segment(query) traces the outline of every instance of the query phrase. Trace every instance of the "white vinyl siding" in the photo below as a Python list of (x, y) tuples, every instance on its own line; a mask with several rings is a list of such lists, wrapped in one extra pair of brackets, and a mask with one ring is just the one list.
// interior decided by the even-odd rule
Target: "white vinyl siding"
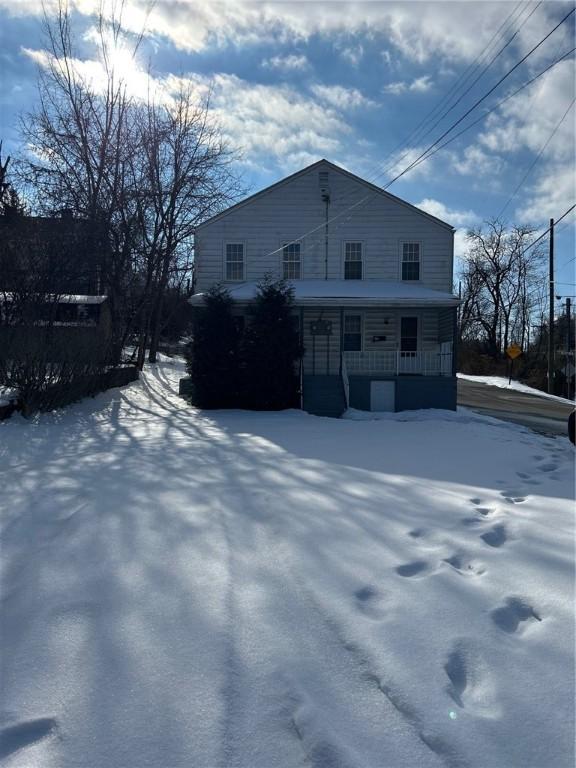
[(344, 279), (351, 280), (361, 280), (363, 276), (363, 246), (362, 242), (345, 242), (344, 255)]
[(420, 281), (421, 259), (421, 246), (419, 242), (404, 242), (401, 244), (402, 250), (401, 278), (404, 281)]
[(243, 281), (245, 272), (245, 256), (243, 243), (226, 243), (225, 250), (225, 281)]
[[(300, 279), (325, 279), (325, 228), (326, 205), (322, 200), (318, 177), (321, 166), (269, 190), (210, 223), (198, 227), (195, 237), (196, 292), (205, 291), (223, 278), (223, 243), (245, 243), (244, 280), (259, 281), (267, 274), (282, 278), (284, 270), (282, 245), (310, 232), (298, 241), (301, 247)], [(452, 292), (453, 231), (390, 196), (369, 193), (365, 185), (330, 167), (330, 193), (328, 239), (328, 279), (344, 279), (344, 242), (362, 242), (362, 280), (378, 279), (392, 281), (401, 281), (402, 243), (420, 243), (420, 284), (439, 291)], [(365, 198), (365, 204), (349, 211), (350, 205)]]
[(300, 243), (291, 243), (283, 246), (283, 278), (291, 280), (294, 279), (301, 279), (302, 275), (301, 264), (301, 252)]

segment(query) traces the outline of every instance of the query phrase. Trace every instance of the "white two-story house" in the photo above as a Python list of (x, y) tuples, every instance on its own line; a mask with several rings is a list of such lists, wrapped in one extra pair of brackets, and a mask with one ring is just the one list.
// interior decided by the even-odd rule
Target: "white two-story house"
[(346, 407), (377, 411), (457, 407), (454, 347), (458, 298), (452, 294), (454, 229), (448, 224), (323, 159), (253, 195), (199, 225), (195, 239), (195, 292), (191, 304), (201, 305), (204, 292), (216, 283), (224, 283), (235, 301), (236, 312), (243, 315), (256, 294), (258, 282), (266, 275), (286, 278), (294, 288), (295, 312), (305, 352), (301, 368), (302, 407), (313, 414), (340, 415)]

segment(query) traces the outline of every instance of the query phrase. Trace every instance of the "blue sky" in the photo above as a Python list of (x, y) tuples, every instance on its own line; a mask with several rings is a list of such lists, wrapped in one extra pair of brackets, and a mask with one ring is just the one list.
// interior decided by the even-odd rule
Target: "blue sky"
[[(146, 37), (126, 76), (137, 95), (147, 68), (163, 90), (168, 91), (184, 76), (200, 88), (213, 87), (212, 107), (229, 142), (242, 151), (239, 168), (252, 192), (324, 156), (381, 186), (434, 141), (573, 8), (573, 3), (557, 2), (362, 2), (206, 2), (202, 0), (157, 0), (150, 10), (148, 0), (125, 0), (123, 20), (128, 31), (141, 32), (146, 17)], [(549, 142), (503, 215), (510, 221), (531, 223), (543, 230), (550, 217), (559, 217), (576, 199), (574, 168), (574, 105), (558, 127), (576, 92), (573, 54), (446, 148), (393, 184), (390, 191), (457, 226), (457, 251), (464, 249), (464, 229), (499, 213), (545, 145)], [(0, 133), (7, 151), (19, 153), (18, 115), (34, 104), (36, 67), (42, 65), (41, 0), (0, 0)], [(464, 127), (574, 46), (574, 14), (460, 126)], [(560, 225), (557, 237), (558, 294), (576, 294), (574, 271), (574, 213)], [(511, 41), (461, 102), (425, 137), (434, 120), (429, 117), (419, 135), (412, 132), (468, 73), (467, 87), (499, 50)], [(90, 37), (96, 0), (70, 0), (81, 43), (77, 57), (87, 66), (98, 66)], [(444, 103), (450, 107), (464, 87)], [(56, 0), (46, 0), (49, 11)]]

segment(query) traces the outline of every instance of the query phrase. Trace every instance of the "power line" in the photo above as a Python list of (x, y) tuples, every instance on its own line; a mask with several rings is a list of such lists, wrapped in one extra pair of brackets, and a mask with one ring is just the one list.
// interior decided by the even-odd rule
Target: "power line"
[[(460, 88), (465, 86), (467, 81), (481, 64), (481, 60), (488, 55), (489, 49), (501, 30), (507, 25), (522, 3), (515, 8), (499, 28), (483, 52), (458, 80), (446, 95), (422, 121), (406, 140), (395, 147), (386, 157), (392, 157), (401, 147), (426, 138), (439, 123), (447, 116), (468, 93), (494, 62), (511, 43), (524, 25), (541, 3), (539, 2), (513, 35), (484, 68), (480, 74), (468, 88), (462, 92), (456, 101), (452, 103), (424, 134), (419, 135), (427, 120), (433, 120), (432, 116), (438, 109), (442, 109), (445, 103), (450, 101), (453, 92), (457, 93)], [(386, 173), (408, 156), (409, 152), (404, 152), (395, 163), (376, 174), (373, 180)], [(512, 21), (509, 26), (512, 27)]]
[[(427, 120), (432, 120), (436, 112), (444, 108), (445, 104), (449, 102), (452, 97), (460, 88), (464, 86), (467, 80), (481, 64), (482, 60), (487, 55), (489, 50), (498, 38), (503, 36), (507, 28), (512, 25), (512, 19), (518, 10), (522, 13), (523, 0), (518, 3), (494, 34), (484, 49), (461, 75), (460, 75), (447, 92), (425, 116), (406, 138), (402, 140), (386, 155), (384, 160), (380, 162), (378, 167), (382, 169), (384, 162), (395, 155), (401, 148), (421, 139), (420, 132), (425, 127)], [(380, 177), (383, 173), (387, 173), (391, 168), (387, 166), (384, 170), (380, 170), (372, 179), (373, 180)], [(397, 162), (399, 162), (407, 155), (402, 155)]]
[[(423, 135), (419, 136), (428, 119), (432, 119), (433, 114), (441, 109), (459, 89), (465, 86), (466, 82), (482, 64), (482, 60), (488, 57), (490, 48), (496, 43), (498, 37), (503, 38), (506, 33), (517, 22), (524, 11), (525, 0), (521, 0), (508, 16), (492, 37), (484, 50), (452, 86), (449, 91), (423, 119), (419, 124), (410, 134), (385, 156), (385, 160), (392, 157), (401, 147), (406, 146), (413, 140), (419, 141), (429, 135), (433, 129), (460, 101), (471, 89), (500, 55), (511, 43), (528, 20), (542, 3), (541, 1), (536, 4), (511, 37), (484, 68), (474, 82)], [(372, 183), (393, 169), (402, 159), (408, 156), (410, 152), (405, 152), (394, 164), (383, 167), (385, 161), (381, 161), (378, 165), (379, 170), (365, 180)], [(339, 202), (344, 205), (354, 197), (353, 193), (344, 196)], [(520, 8), (520, 13), (516, 19), (512, 20)], [(348, 211), (344, 210), (340, 215), (344, 215)], [(355, 202), (348, 210), (356, 206)], [(359, 203), (363, 202), (363, 198)]]
[[(576, 51), (576, 47), (571, 49), (555, 60), (539, 73), (524, 83), (485, 112), (478, 118), (466, 126), (456, 134), (434, 149), (413, 166), (416, 167), (425, 161), (457, 139), (476, 125), (483, 121), (491, 114), (501, 107), (505, 103), (516, 96), (523, 90), (528, 87)], [(372, 193), (340, 213), (334, 216), (330, 223), (341, 215), (345, 215), (348, 211), (365, 202), (372, 197)]]
[(383, 189), (387, 189), (392, 184), (408, 172), (422, 158), (457, 126), (475, 109), (489, 96), (519, 67), (576, 11), (573, 7), (553, 29), (549, 32), (526, 54), (510, 69), (504, 74), (493, 87), (479, 99), (431, 145), (414, 161), (405, 169), (394, 177)]
[(547, 147), (564, 121), (570, 111), (576, 102), (576, 98), (574, 98), (560, 120), (556, 125), (546, 141), (542, 146), (538, 153), (524, 175), (521, 180), (500, 211), (497, 215), (497, 218), (500, 218), (510, 203), (522, 186), (538, 162)]
[(514, 97), (523, 90), (528, 87), (545, 74), (576, 51), (576, 47), (571, 49), (554, 61), (538, 74), (526, 82), (485, 112), (478, 118), (463, 128), (463, 129), (430, 152), (412, 167), (416, 167), (427, 160), (439, 151), (457, 139), (473, 127), (481, 122), (505, 103)]
[(424, 138), (429, 135), (432, 131), (462, 100), (472, 89), (483, 76), (494, 62), (506, 49), (513, 41), (519, 33), (526, 22), (530, 19), (533, 14), (541, 4), (539, 1), (537, 4), (510, 38), (501, 49), (497, 52), (471, 84), (459, 97), (430, 128), (422, 138)]
[[(459, 132), (421, 159), (414, 167), (425, 161), (469, 130), (472, 127), (485, 119), (492, 113), (506, 102), (528, 87), (570, 55), (576, 51), (576, 48), (572, 48), (554, 61), (539, 73), (523, 84), (488, 110), (480, 117), (465, 127)], [(374, 191), (369, 193), (330, 218), (324, 222), (286, 243), (286, 246), (301, 241), (325, 227), (326, 223), (331, 224), (338, 219), (364, 204), (375, 196), (378, 192)], [(279, 247), (263, 255), (262, 258), (274, 255), (281, 252), (284, 246)]]
[[(526, 54), (485, 94), (479, 99), (431, 145), (412, 163), (383, 187), (383, 191), (389, 188), (393, 183), (411, 170), (418, 164), (431, 156), (471, 127), (475, 123), (471, 124), (461, 132), (439, 147), (435, 148), (438, 143), (445, 137), (490, 95), (556, 31), (576, 10), (574, 7), (570, 12), (566, 14), (558, 24), (549, 32)], [(347, 208), (308, 231), (277, 248), (263, 255), (263, 259), (281, 252), (285, 246), (297, 243), (313, 234), (347, 213), (363, 204), (377, 193), (372, 192), (354, 203)], [(575, 50), (572, 50), (547, 67), (538, 75), (519, 88), (513, 95), (529, 85)], [(483, 115), (481, 119), (485, 118), (494, 108)], [(512, 97), (512, 95), (500, 102), (500, 104)], [(434, 148), (433, 152), (429, 151)]]

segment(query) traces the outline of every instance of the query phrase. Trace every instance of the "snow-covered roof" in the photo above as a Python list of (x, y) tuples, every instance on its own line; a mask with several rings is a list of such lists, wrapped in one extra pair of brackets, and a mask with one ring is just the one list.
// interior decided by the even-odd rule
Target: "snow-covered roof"
[[(77, 295), (67, 294), (59, 295), (45, 294), (40, 297), (50, 302), (73, 304), (101, 304), (105, 302), (108, 297), (104, 295)], [(14, 293), (10, 292), (0, 292), (0, 299), (8, 302), (14, 300)], [(24, 298), (30, 298), (28, 295)]]
[[(456, 306), (460, 300), (451, 293), (437, 291), (415, 283), (379, 280), (330, 280), (304, 280), (286, 281), (293, 288), (295, 304), (301, 306), (361, 306), (380, 305), (384, 303), (388, 306)], [(227, 287), (232, 298), (239, 303), (254, 301), (258, 288), (259, 282), (245, 282)], [(202, 304), (205, 294), (199, 293), (191, 297), (190, 303), (197, 306)]]

